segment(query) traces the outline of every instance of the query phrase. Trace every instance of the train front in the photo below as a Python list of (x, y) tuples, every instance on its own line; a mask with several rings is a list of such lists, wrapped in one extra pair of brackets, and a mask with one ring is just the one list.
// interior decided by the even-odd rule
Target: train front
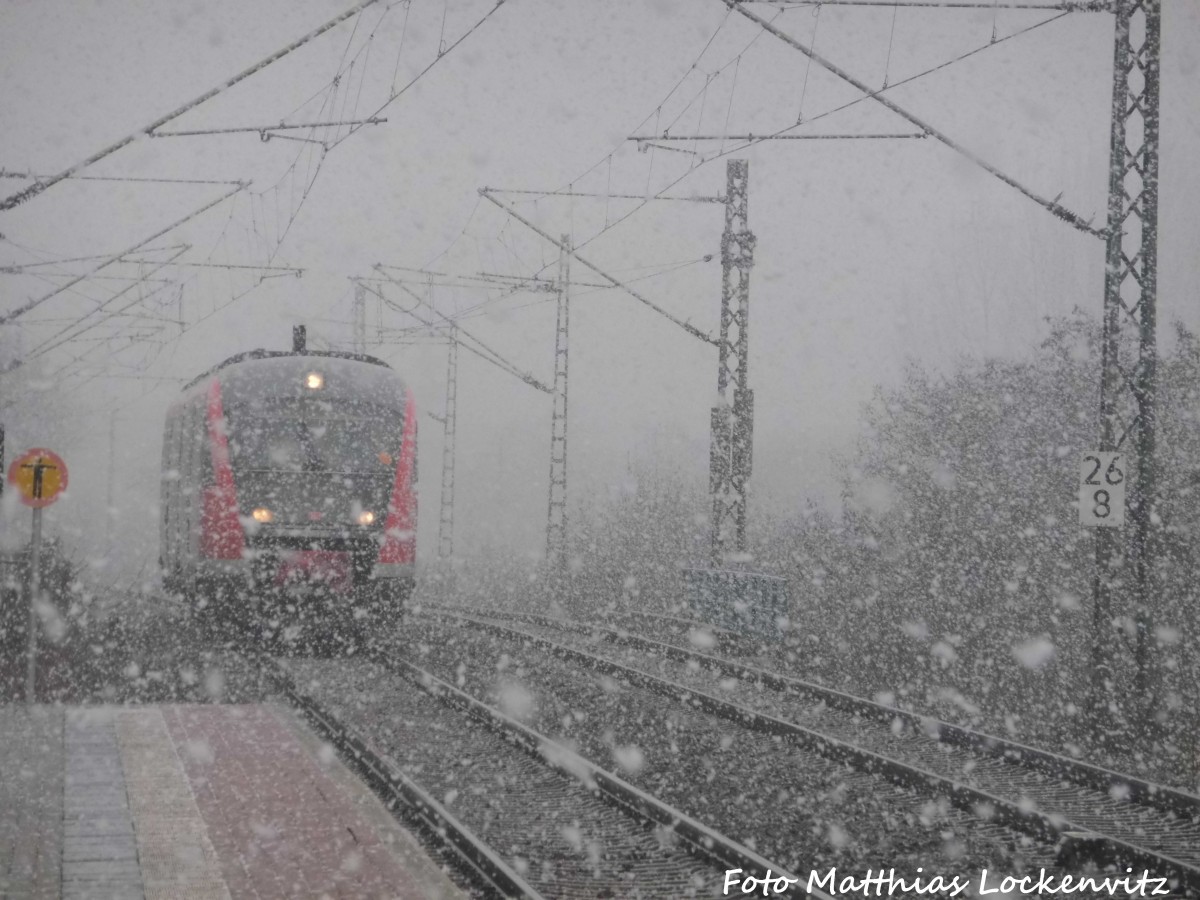
[(297, 355), (241, 362), (220, 373), (220, 395), (232, 485), (255, 595), (269, 601), (261, 613), (273, 619), (322, 619), (352, 615), (357, 619), (396, 618), (414, 582), (416, 507), (414, 492), (416, 423), (411, 395), (393, 370), (379, 363), (315, 355)]

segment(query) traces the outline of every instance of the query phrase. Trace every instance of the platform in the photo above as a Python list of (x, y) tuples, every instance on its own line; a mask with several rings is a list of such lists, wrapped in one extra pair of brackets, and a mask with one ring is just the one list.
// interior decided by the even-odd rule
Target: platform
[(187, 898), (191, 900), (300, 897), (359, 898), (457, 898), (465, 896), (385, 808), (287, 708), (269, 705), (193, 705), (120, 708), (0, 707), (0, 896), (7, 898)]

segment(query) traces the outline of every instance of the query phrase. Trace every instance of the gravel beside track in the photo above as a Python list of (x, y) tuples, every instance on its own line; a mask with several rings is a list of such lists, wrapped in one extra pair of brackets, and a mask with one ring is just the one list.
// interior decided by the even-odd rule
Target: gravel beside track
[(597, 635), (538, 624), (522, 624), (522, 630), (727, 699), (768, 714), (795, 723), (996, 796), (1017, 801), (1070, 822), (1078, 828), (1103, 834), (1173, 859), (1200, 871), (1200, 819), (1146, 802), (1133, 802), (1119, 786), (1105, 792), (995, 755), (975, 751), (938, 740), (937, 722), (928, 722), (926, 728), (913, 727), (911, 718), (894, 718), (891, 722), (832, 707), (800, 690), (766, 690), (754, 679), (737, 678), (697, 663), (647, 653), (645, 649), (597, 639)]
[(1055, 847), (994, 823), (987, 823), (926, 794), (882, 781), (785, 741), (757, 734), (656, 692), (641, 689), (557, 659), (515, 637), (485, 635), (471, 627), (416, 617), (405, 626), (407, 647), (417, 646), (423, 665), (460, 684), (463, 689), (502, 708), (525, 707), (535, 726), (562, 741), (576, 741), (581, 754), (603, 765), (616, 763), (633, 783), (799, 873), (836, 866), (859, 871), (893, 867), (912, 878), (918, 867), (943, 872), (1054, 870)]
[(596, 798), (582, 782), (565, 775), (431, 697), (409, 680), (366, 660), (290, 659), (281, 661), (298, 686), (369, 741), (380, 753), (417, 782), (508, 860), (513, 867), (548, 896), (569, 898), (710, 896), (718, 893), (723, 873), (674, 846), (672, 834), (638, 826), (625, 815)]
[(730, 677), (731, 665), (707, 668), (718, 659), (683, 659), (609, 627), (534, 619), (520, 623), (519, 630), (725, 700), (833, 738), (1008, 803), (1012, 809), (1029, 812), (1034, 825), (1048, 837), (1057, 832), (1082, 833), (1089, 842), (1100, 838), (1100, 858), (1180, 876), (1195, 890), (1200, 890), (1200, 808), (1193, 796), (1059, 758), (1035, 760), (1038, 751), (1016, 745), (1023, 753), (996, 754), (996, 748), (964, 746), (946, 738), (947, 725), (897, 712), (891, 720), (879, 718), (879, 705), (857, 700), (847, 708), (832, 708), (798, 682), (782, 690), (763, 689), (770, 673)]

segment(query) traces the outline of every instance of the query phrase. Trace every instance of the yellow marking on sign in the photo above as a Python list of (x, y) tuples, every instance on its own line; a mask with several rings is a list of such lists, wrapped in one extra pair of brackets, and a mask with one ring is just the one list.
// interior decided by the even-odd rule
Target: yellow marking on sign
[(10, 465), (7, 480), (19, 490), (23, 504), (36, 508), (50, 505), (68, 485), (68, 472), (66, 464), (57, 454), (45, 449), (39, 448), (25, 452)]

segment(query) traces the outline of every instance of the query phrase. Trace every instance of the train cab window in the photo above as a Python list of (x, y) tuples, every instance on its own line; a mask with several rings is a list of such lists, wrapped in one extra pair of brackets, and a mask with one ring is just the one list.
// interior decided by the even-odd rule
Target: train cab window
[(188, 480), (194, 491), (198, 492), (201, 487), (203, 449), (199, 425), (195, 418), (189, 416), (188, 428), (186, 437), (189, 447), (189, 463)]
[(178, 500), (181, 477), (180, 460), (179, 420), (177, 414), (169, 417), (163, 443), (162, 464), (162, 489), (164, 525), (169, 533), (174, 518), (179, 514), (173, 511)]
[(381, 474), (393, 470), (400, 445), (403, 417), (391, 410), (364, 404), (337, 406), (327, 403), (305, 401), (264, 404), (247, 403), (231, 407), (227, 412), (230, 455), (234, 471), (323, 472)]
[(191, 409), (185, 408), (181, 413), (178, 421), (180, 452), (179, 461), (180, 483), (181, 491), (184, 496), (188, 496), (192, 491), (192, 470), (194, 453), (191, 438)]
[(201, 514), (200, 490), (204, 448), (202, 433), (205, 406), (202, 398), (197, 398), (188, 404), (180, 418), (182, 454), (181, 467), (181, 506), (184, 511), (180, 522), (182, 542), (189, 545), (197, 531)]
[(162, 455), (162, 472), (164, 496), (173, 496), (176, 491), (180, 479), (179, 466), (178, 428), (177, 419), (173, 417), (168, 420), (168, 427), (164, 435)]
[(198, 445), (201, 449), (197, 477), (201, 489), (215, 485), (215, 471), (212, 458), (212, 448), (209, 436), (209, 430), (207, 416), (203, 414), (205, 409), (201, 406), (201, 413), (198, 424)]

